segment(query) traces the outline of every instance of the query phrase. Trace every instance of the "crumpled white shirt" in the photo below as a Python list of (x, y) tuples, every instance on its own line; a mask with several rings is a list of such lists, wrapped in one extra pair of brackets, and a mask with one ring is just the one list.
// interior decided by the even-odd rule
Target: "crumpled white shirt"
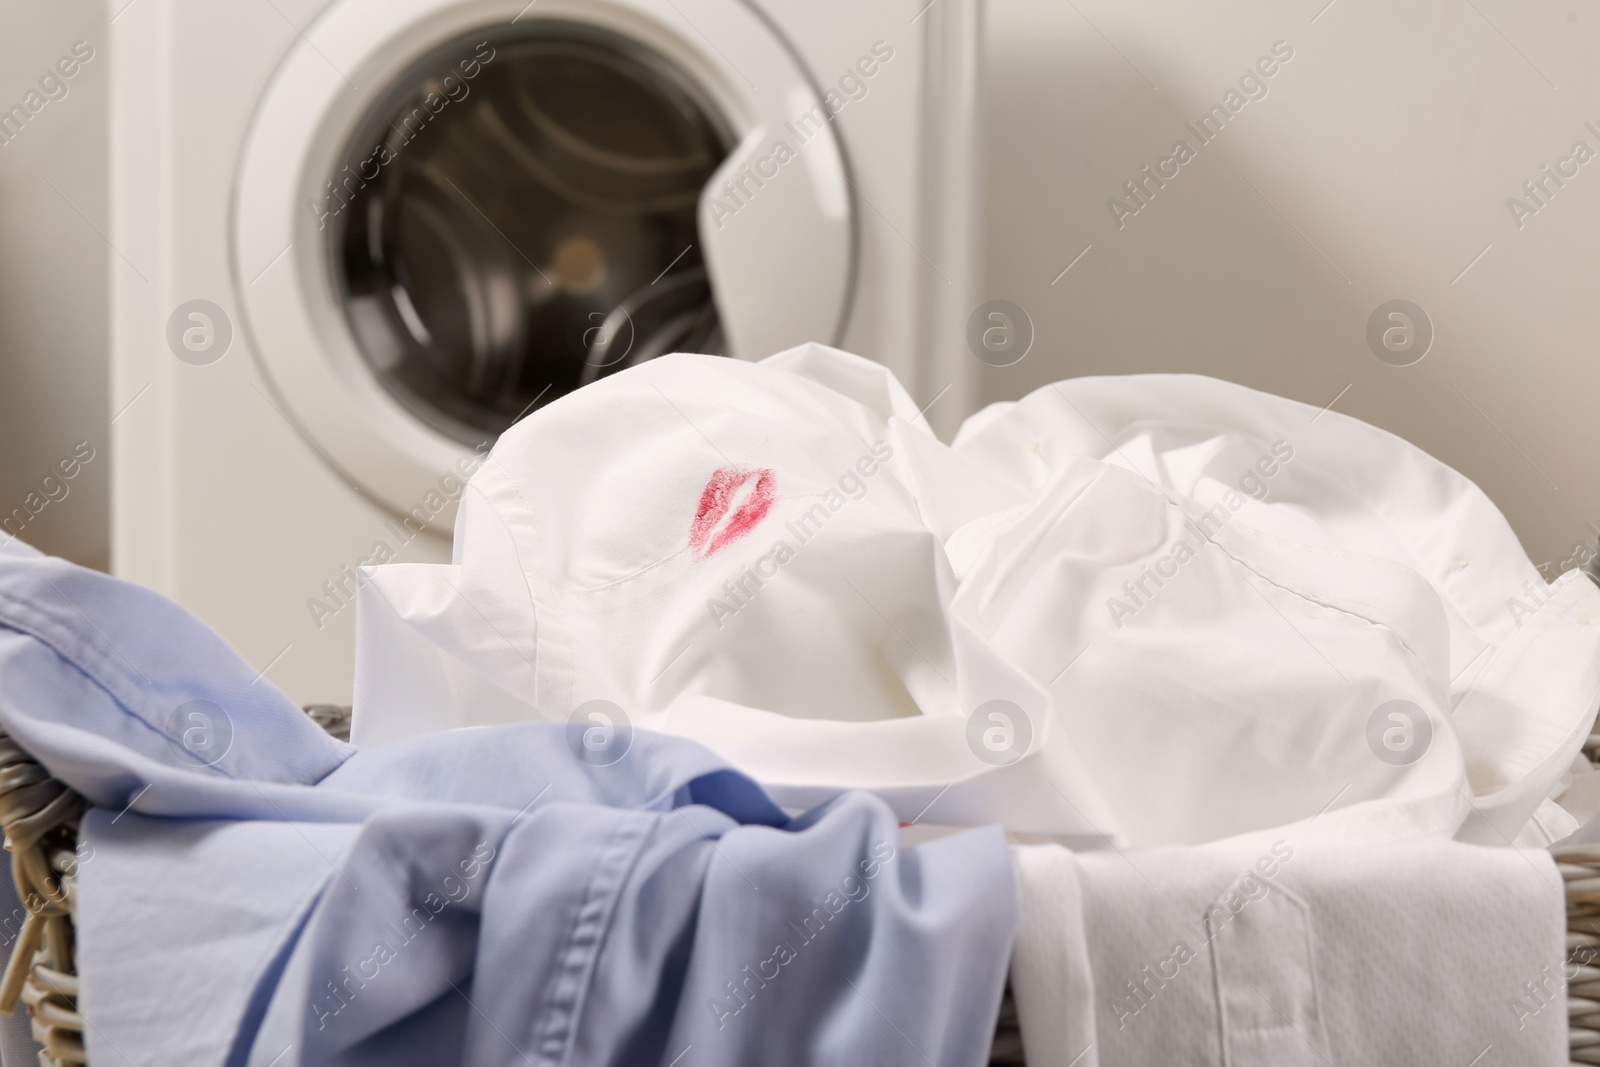
[(526, 719), (571, 720), (574, 731), (651, 728), (696, 738), (798, 808), (850, 787), (878, 792), (907, 823), (1002, 823), (1017, 838), (1143, 846), (1219, 841), (1325, 843), (1455, 837), (1486, 844), (1544, 844), (1578, 825), (1549, 798), (1588, 732), (1600, 694), (1600, 590), (1577, 572), (1546, 585), (1496, 508), (1472, 482), (1399, 438), (1352, 418), (1202, 376), (1142, 375), (1068, 380), (975, 414), (950, 446), (938, 441), (905, 390), (884, 367), (838, 350), (808, 344), (757, 363), (694, 355), (667, 356), (602, 380), (538, 411), (505, 433), (462, 495), (451, 565), (393, 564), (362, 571), (353, 739), (364, 747), (435, 730)]

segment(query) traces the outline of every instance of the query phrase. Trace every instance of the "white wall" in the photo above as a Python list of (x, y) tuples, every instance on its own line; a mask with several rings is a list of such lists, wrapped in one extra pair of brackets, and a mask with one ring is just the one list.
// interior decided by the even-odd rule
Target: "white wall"
[[(107, 566), (109, 531), (109, 418), (107, 394), (107, 257), (114, 254), (101, 235), (107, 231), (106, 75), (105, 18), (100, 0), (2, 0), (0, 16), (0, 111), (23, 102), (39, 81), (81, 39), (94, 49), (94, 57), (65, 83), (67, 95), (44, 105), (12, 140), (0, 146), (0, 519), (20, 507), (56, 496), (20, 527), (22, 539), (44, 550), (91, 566)], [(78, 442), (87, 442), (95, 457), (69, 481), (43, 482)]]
[[(1347, 388), (1336, 408), (1403, 435), (1475, 479), (1506, 512), (1536, 563), (1561, 562), (1580, 538), (1592, 545), (1600, 528), (1600, 478), (1595, 477), (1596, 329), (1600, 290), (1600, 156), (1585, 166), (1519, 229), (1505, 201), (1581, 141), (1600, 154), (1600, 10), (1593, 1), (1497, 0), (1318, 0), (1181, 3), (1171, 0), (989, 0), (988, 183), (993, 205), (987, 242), (987, 295), (1021, 304), (1037, 328), (1034, 349), (1016, 367), (983, 370), (986, 399), (1007, 399), (1066, 375), (1189, 370), (1238, 381), (1322, 407)], [(1268, 96), (1250, 102), (1119, 230), (1106, 201), (1181, 138), (1199, 144), (1185, 128), (1280, 39), (1295, 53), (1267, 83)], [(1421, 304), (1437, 328), (1432, 351), (1412, 367), (1387, 366), (1368, 349), (1364, 328), (1373, 309), (1396, 297)]]

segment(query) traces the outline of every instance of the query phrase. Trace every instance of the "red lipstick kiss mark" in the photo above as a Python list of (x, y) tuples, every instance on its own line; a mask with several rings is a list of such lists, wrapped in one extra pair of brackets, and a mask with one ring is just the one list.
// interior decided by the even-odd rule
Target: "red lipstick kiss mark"
[(689, 535), (689, 547), (699, 558), (704, 558), (748, 534), (767, 514), (775, 499), (773, 491), (775, 478), (773, 470), (730, 467), (717, 470), (703, 489)]

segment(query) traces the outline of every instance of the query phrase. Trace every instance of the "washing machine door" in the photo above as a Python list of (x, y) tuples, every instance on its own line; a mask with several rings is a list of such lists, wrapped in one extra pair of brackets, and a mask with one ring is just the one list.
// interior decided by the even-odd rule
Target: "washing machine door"
[[(539, 3), (441, 0), (337, 0), (303, 33), (265, 92), (241, 159), (235, 206), (235, 280), (256, 357), (283, 405), (321, 455), (363, 492), (400, 513), (409, 512), (428, 487), (526, 413), (598, 378), (672, 350), (756, 358), (807, 340), (834, 341), (842, 330), (854, 274), (853, 216), (845, 159), (809, 75), (774, 28), (738, 0), (543, 0)], [(446, 509), (431, 520), (447, 530), (454, 514)]]

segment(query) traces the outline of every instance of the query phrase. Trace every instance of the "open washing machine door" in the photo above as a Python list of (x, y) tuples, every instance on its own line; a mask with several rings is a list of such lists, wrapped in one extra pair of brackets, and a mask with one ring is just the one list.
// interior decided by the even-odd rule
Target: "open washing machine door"
[[(311, 445), (360, 491), (399, 513), (473, 449), (482, 450), (518, 418), (599, 377), (669, 351), (688, 350), (757, 358), (808, 340), (835, 341), (843, 329), (854, 281), (854, 223), (846, 161), (812, 80), (774, 26), (738, 0), (382, 0), (335, 0), (288, 54), (263, 96), (241, 159), (234, 208), (234, 281), (263, 374)], [(446, 533), (455, 517), (448, 508), (431, 518)]]

